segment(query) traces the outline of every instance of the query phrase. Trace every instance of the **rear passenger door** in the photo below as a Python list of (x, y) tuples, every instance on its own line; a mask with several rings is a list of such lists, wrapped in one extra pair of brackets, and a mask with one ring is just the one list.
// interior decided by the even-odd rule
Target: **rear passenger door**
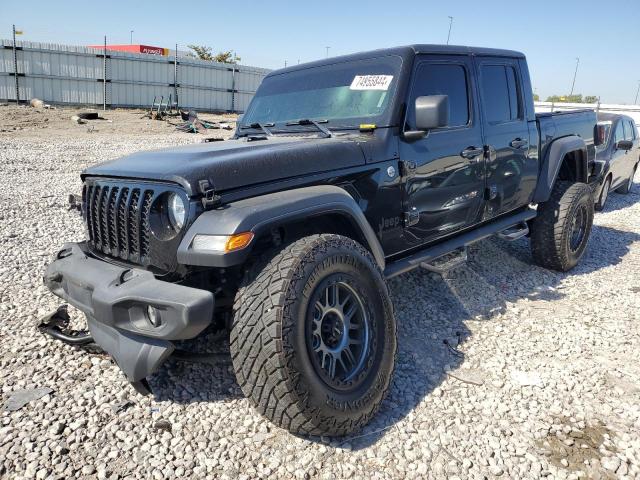
[(626, 151), (617, 148), (618, 142), (625, 139), (625, 134), (624, 119), (618, 119), (616, 123), (612, 126), (613, 130), (612, 137), (613, 141), (611, 158), (609, 167), (612, 179), (611, 188), (614, 189), (620, 186), (625, 180), (626, 164), (628, 159), (628, 155)]
[(517, 59), (494, 57), (476, 57), (476, 64), (479, 80), (479, 91), (484, 133), (484, 142), (487, 149), (486, 196), (487, 201), (484, 219), (490, 219), (501, 214), (511, 211), (529, 203), (536, 185), (538, 163), (534, 155), (530, 158), (529, 153), (530, 143), (528, 123), (524, 111), (523, 84)]

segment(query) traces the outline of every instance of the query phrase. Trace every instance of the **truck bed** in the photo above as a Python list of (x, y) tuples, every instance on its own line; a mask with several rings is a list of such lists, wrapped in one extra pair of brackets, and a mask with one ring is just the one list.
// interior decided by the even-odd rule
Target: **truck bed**
[(595, 128), (597, 121), (597, 116), (595, 111), (590, 109), (583, 109), (583, 110), (537, 113), (536, 120), (538, 124), (540, 152), (540, 158), (544, 158), (550, 143), (554, 140), (571, 135), (577, 135), (584, 139), (587, 146), (588, 160), (590, 166), (594, 163), (596, 150), (594, 142)]

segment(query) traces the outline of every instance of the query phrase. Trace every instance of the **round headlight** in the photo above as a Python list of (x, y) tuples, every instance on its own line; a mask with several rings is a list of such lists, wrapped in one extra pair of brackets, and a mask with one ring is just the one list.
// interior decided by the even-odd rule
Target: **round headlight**
[(184, 226), (186, 215), (186, 210), (184, 202), (181, 197), (181, 196), (175, 193), (171, 193), (168, 197), (167, 201), (168, 205), (168, 213), (169, 219), (171, 224), (174, 229), (179, 230)]

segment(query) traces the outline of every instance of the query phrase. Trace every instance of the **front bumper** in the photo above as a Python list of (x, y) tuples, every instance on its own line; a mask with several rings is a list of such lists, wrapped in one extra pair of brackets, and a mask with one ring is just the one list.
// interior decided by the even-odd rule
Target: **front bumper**
[[(85, 243), (70, 243), (64, 245), (47, 269), (43, 279), (45, 284), (54, 294), (68, 302), (86, 314), (88, 327), (95, 342), (112, 356), (129, 381), (140, 391), (145, 379), (159, 367), (174, 350), (172, 341), (193, 338), (203, 331), (212, 321), (214, 298), (211, 292), (158, 280), (150, 271), (134, 268), (124, 268), (90, 257)], [(154, 307), (159, 316), (159, 323), (153, 327), (147, 316), (148, 306)]]

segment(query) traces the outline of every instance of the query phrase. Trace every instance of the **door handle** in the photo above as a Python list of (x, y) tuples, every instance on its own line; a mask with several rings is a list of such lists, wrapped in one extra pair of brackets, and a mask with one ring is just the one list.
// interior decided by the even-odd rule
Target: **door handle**
[(473, 160), (477, 157), (485, 153), (483, 148), (471, 147), (466, 148), (468, 149), (463, 150), (459, 155), (466, 159)]
[(528, 141), (520, 138), (516, 138), (510, 142), (510, 146), (517, 149), (522, 149), (527, 147), (528, 145)]

